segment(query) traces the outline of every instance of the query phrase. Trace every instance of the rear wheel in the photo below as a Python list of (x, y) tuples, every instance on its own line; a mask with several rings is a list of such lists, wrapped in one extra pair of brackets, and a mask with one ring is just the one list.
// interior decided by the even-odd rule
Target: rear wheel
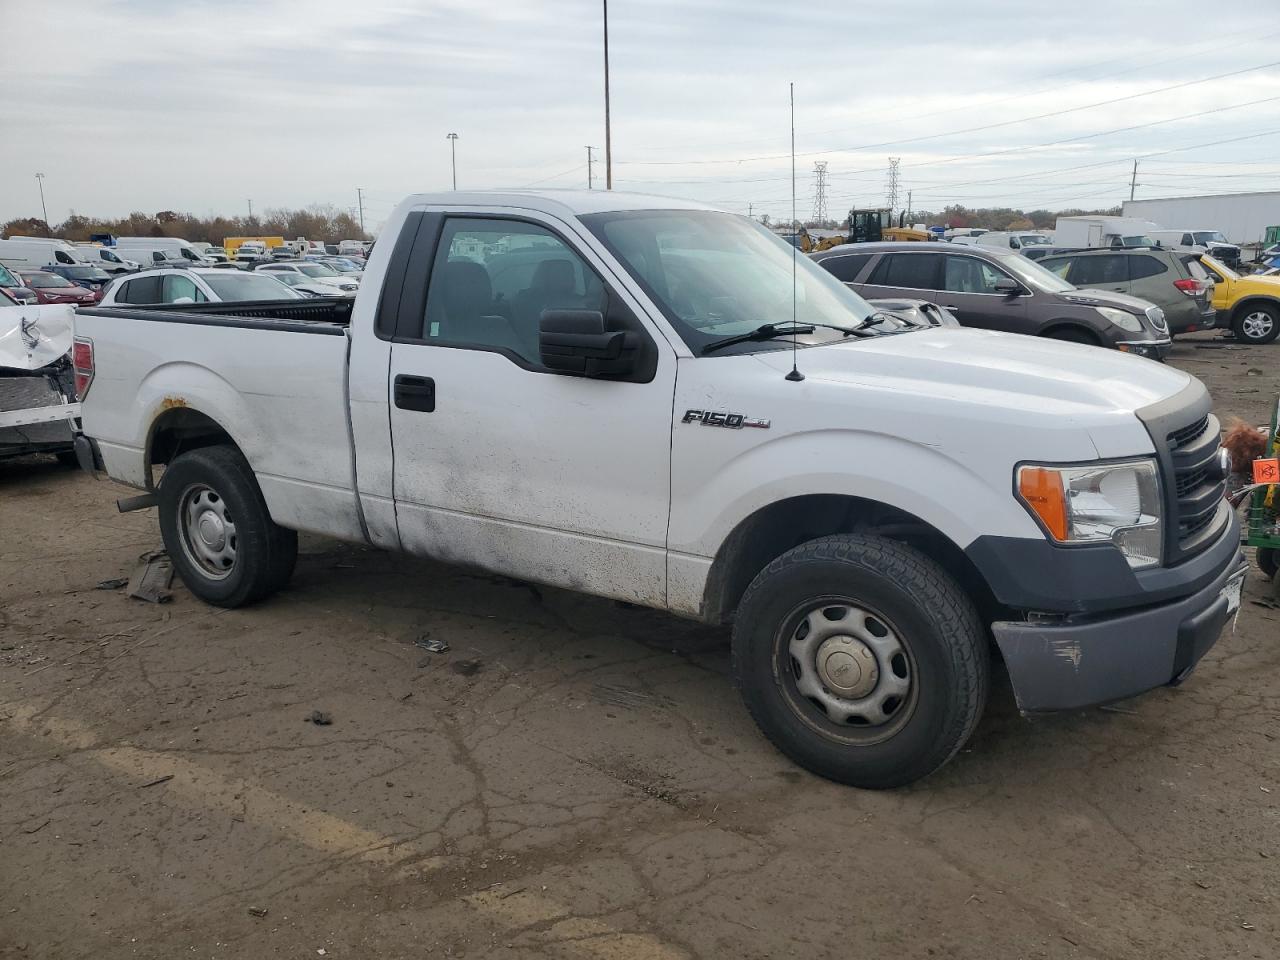
[(802, 544), (773, 561), (757, 576), (744, 595), (735, 620), (733, 639), (734, 672), (748, 709), (764, 733), (788, 757), (816, 774), (854, 786), (879, 789), (901, 786), (926, 776), (949, 760), (969, 737), (983, 708), (988, 682), (988, 650), (977, 612), (955, 581), (922, 553), (894, 541), (870, 535), (840, 535)]
[(239, 452), (229, 446), (200, 448), (175, 458), (166, 468), (159, 490), (160, 524), (165, 545), (175, 568), (193, 594), (212, 604), (233, 608), (262, 599), (285, 586), (292, 572), (297, 552), (297, 534), (273, 523), (252, 470)]
[(1237, 339), (1243, 342), (1254, 344), (1265, 344), (1274, 341), (1280, 333), (1280, 310), (1273, 306), (1261, 304), (1246, 307), (1234, 318), (1232, 326)]

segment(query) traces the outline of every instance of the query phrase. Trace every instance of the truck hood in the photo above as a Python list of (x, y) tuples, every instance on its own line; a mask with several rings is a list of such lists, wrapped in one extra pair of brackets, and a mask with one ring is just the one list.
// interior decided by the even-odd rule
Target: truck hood
[[(943, 401), (981, 404), (1026, 411), (1029, 416), (1048, 414), (1083, 417), (1093, 414), (1109, 418), (1120, 412), (1126, 414), (1178, 393), (1192, 380), (1187, 374), (1161, 364), (1108, 349), (1020, 335), (961, 328), (934, 328), (925, 331), (835, 342), (798, 351), (797, 366), (807, 380), (860, 385), (935, 397)], [(791, 369), (790, 350), (756, 354), (757, 359), (783, 374)]]
[(36, 306), (0, 306), (0, 366), (31, 371), (38, 370), (54, 362), (72, 350), (74, 310), (70, 305), (54, 305)]

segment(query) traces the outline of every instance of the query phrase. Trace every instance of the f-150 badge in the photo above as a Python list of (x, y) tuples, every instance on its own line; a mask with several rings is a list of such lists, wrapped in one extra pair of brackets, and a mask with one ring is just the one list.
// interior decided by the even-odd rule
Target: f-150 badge
[(750, 418), (738, 413), (732, 413), (708, 411), (689, 409), (683, 414), (682, 423), (700, 423), (701, 425), (731, 429), (741, 429), (745, 427), (766, 429), (770, 428), (771, 421), (767, 419)]

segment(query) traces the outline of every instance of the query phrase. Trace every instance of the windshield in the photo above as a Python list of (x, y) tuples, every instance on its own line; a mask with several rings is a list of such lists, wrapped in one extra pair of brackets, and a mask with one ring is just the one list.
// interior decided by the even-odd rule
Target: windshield
[[(795, 317), (800, 324), (817, 323), (854, 326), (869, 316), (874, 308), (811, 260), (761, 225), (742, 217), (713, 211), (677, 210), (647, 210), (586, 215), (580, 219), (628, 269), (695, 353), (721, 338), (748, 333), (761, 325), (790, 323), (793, 316), (793, 268)], [(754, 352), (781, 348), (790, 343), (790, 336), (785, 341), (749, 342), (724, 349), (724, 353)], [(841, 332), (820, 329), (796, 336), (799, 343), (809, 345), (843, 339)]]
[(110, 275), (100, 268), (89, 266), (84, 267), (71, 267), (65, 268), (63, 275), (72, 279), (105, 281), (110, 279)]
[(75, 285), (63, 277), (50, 273), (48, 274), (42, 273), (26, 275), (26, 285), (31, 288), (36, 288), (40, 289), (51, 288), (74, 287)]
[(298, 270), (310, 277), (316, 278), (321, 277), (336, 277), (340, 275), (331, 268), (322, 264), (316, 264), (298, 264)]
[(1149, 237), (1144, 235), (1121, 236), (1121, 245), (1126, 248), (1133, 247), (1152, 247), (1156, 246), (1155, 242)]
[(1043, 235), (1037, 234), (1031, 234), (1027, 235), (1019, 235), (1018, 238), (1023, 246), (1045, 245), (1049, 245), (1051, 242), (1049, 238)]
[(1074, 286), (1044, 267), (1040, 262), (1031, 260), (1021, 255), (998, 256), (999, 265), (1020, 280), (1039, 290), (1052, 293), (1061, 293), (1076, 290)]
[(235, 271), (213, 271), (201, 274), (202, 278), (221, 301), (240, 301), (296, 299), (297, 295), (291, 290), (284, 286), (274, 277), (261, 274), (243, 273)]
[(22, 284), (15, 275), (11, 272), (2, 264), (0, 264), (0, 286), (11, 287), (15, 287), (22, 286)]
[(1224, 235), (1218, 231), (1197, 231), (1192, 234), (1196, 245), (1206, 245), (1209, 243), (1226, 243)]

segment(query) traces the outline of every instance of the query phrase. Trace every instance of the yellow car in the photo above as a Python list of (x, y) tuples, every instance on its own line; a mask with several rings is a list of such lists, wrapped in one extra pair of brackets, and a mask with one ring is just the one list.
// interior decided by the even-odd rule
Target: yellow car
[(1210, 256), (1204, 254), (1200, 261), (1215, 281), (1212, 304), (1218, 315), (1218, 327), (1231, 327), (1239, 342), (1255, 344), (1271, 343), (1280, 333), (1280, 276), (1242, 276)]

